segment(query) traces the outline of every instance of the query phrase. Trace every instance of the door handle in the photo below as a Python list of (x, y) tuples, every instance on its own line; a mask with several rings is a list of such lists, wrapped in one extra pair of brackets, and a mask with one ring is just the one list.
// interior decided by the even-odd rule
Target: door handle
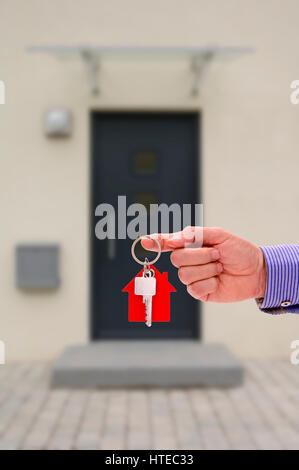
[(115, 221), (114, 217), (110, 214), (109, 213), (108, 219), (107, 248), (107, 258), (112, 261), (116, 258), (116, 248), (115, 227)]
[(109, 260), (114, 260), (116, 257), (116, 240), (114, 237), (113, 239), (109, 238), (107, 240), (108, 245), (107, 248), (107, 255)]

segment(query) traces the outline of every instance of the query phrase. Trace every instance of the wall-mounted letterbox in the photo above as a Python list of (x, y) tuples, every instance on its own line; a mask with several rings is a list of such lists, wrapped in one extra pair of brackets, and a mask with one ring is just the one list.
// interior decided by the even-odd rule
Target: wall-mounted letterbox
[(56, 289), (59, 285), (59, 246), (55, 244), (21, 244), (16, 247), (16, 284), (19, 289)]

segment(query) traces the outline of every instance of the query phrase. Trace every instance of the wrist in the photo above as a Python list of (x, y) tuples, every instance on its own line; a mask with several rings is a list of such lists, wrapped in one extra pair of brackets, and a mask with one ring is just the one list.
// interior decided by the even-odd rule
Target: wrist
[(256, 248), (258, 249), (258, 258), (257, 279), (257, 286), (255, 298), (264, 298), (265, 296), (267, 281), (267, 270), (265, 258), (263, 252), (260, 248)]

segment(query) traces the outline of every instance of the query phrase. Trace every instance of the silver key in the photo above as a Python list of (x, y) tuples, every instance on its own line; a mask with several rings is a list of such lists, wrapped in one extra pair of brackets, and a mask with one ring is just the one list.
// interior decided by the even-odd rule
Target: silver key
[(148, 277), (142, 276), (144, 277), (136, 277), (135, 282), (134, 289), (135, 295), (143, 295), (143, 302), (145, 305), (145, 314), (146, 312), (145, 321), (147, 326), (150, 327), (152, 323), (152, 296), (156, 294), (156, 281), (155, 277)]

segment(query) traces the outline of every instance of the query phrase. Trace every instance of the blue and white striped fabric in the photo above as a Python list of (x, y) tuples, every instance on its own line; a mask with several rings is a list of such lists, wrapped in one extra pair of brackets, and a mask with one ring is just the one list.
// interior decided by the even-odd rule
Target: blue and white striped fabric
[[(259, 299), (258, 304), (261, 309), (268, 313), (299, 313), (299, 244), (293, 244), (291, 245), (281, 245), (260, 247), (264, 255), (267, 268), (267, 282), (265, 295), (264, 299)], [(290, 306), (285, 306), (287, 304)]]

